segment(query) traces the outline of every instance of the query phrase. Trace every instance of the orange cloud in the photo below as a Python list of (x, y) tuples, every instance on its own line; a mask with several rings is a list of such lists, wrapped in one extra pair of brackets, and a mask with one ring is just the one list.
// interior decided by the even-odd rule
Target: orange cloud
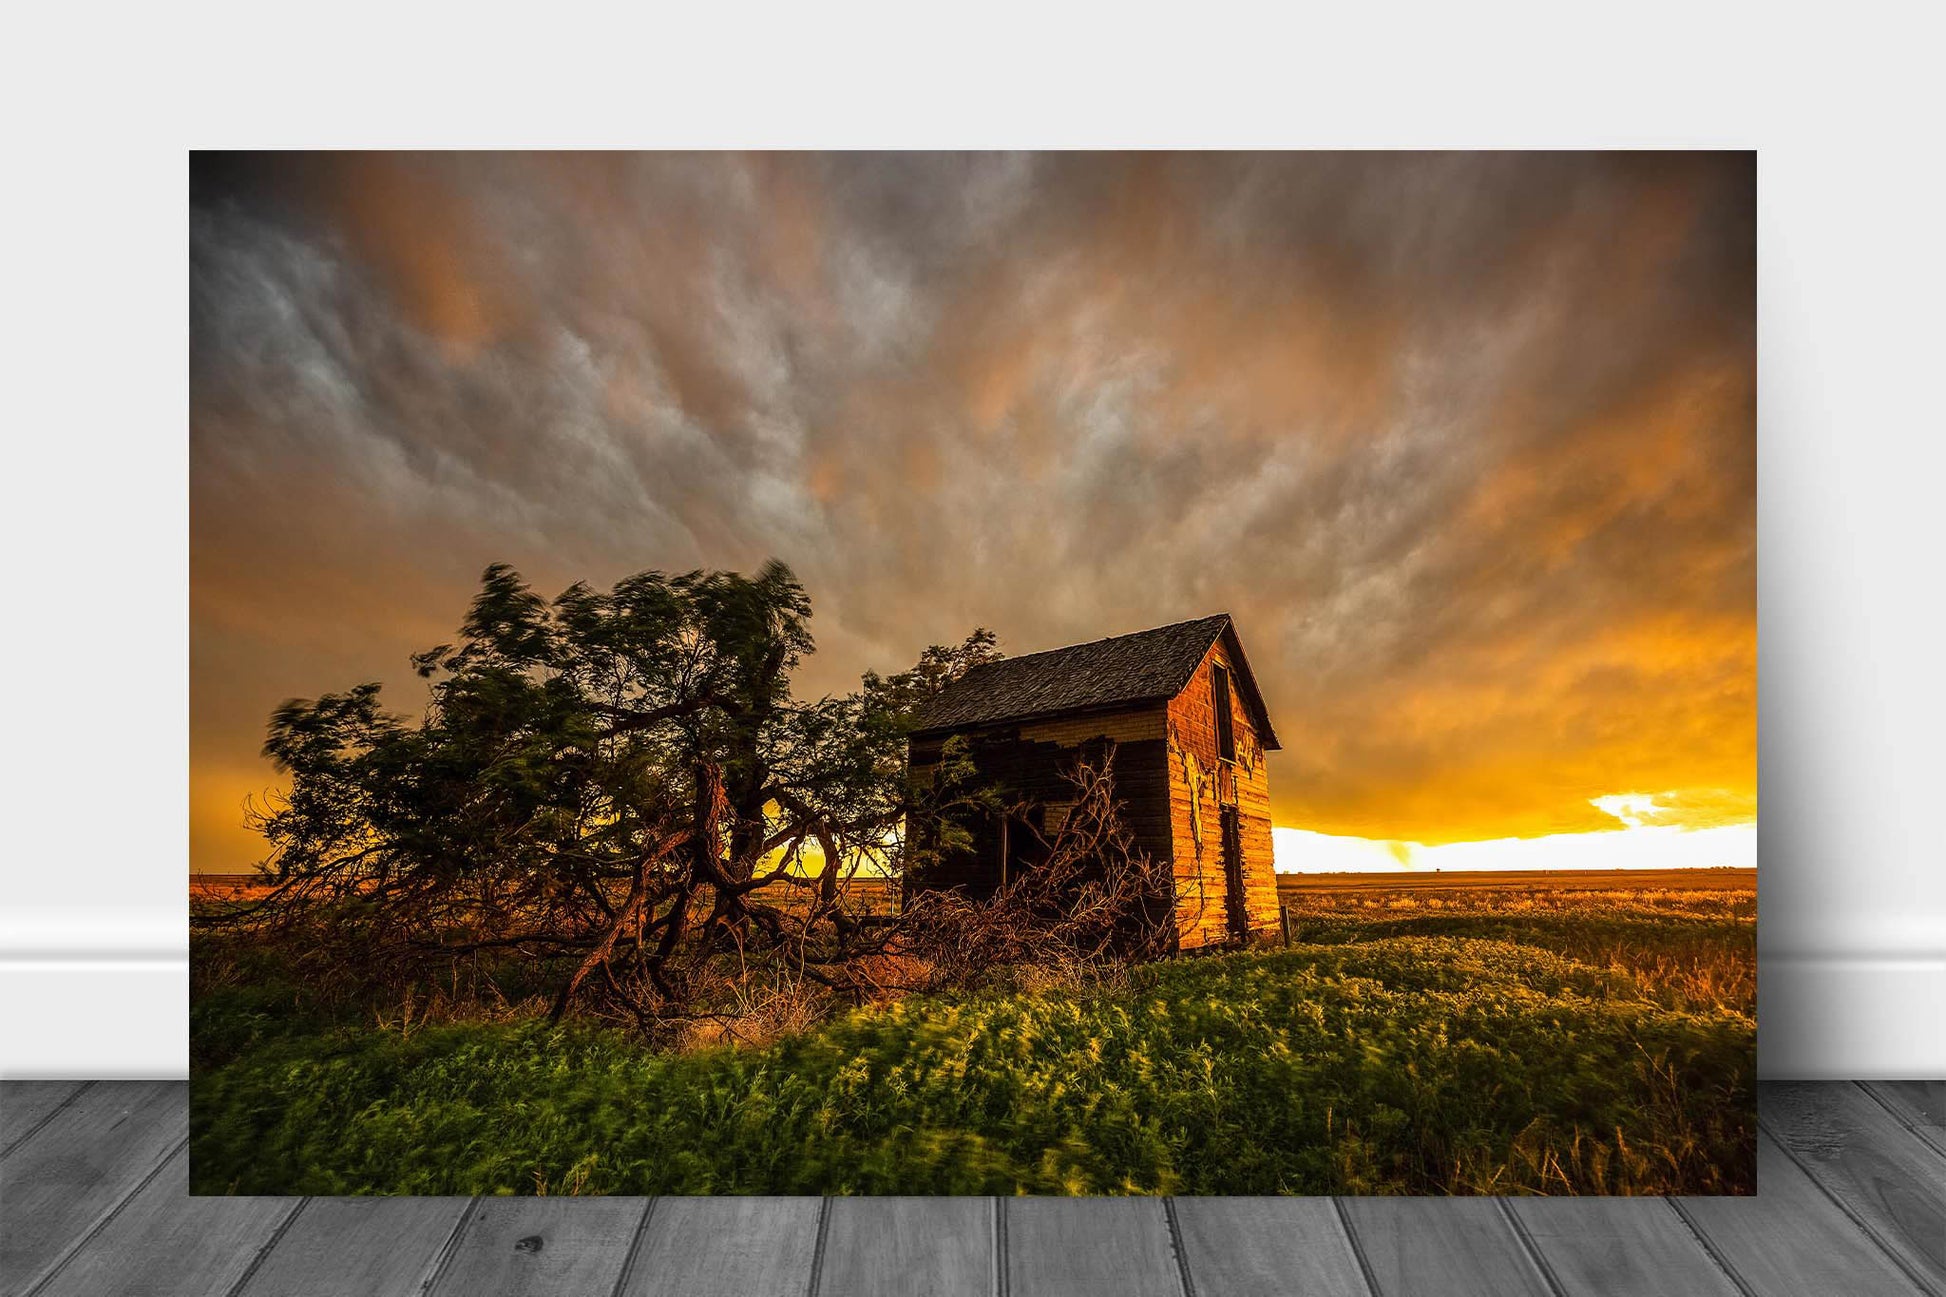
[(1017, 653), (1225, 609), (1235, 614), (1286, 746), (1271, 766), (1275, 817), (1305, 830), (1427, 845), (1614, 828), (1594, 799), (1638, 791), (1685, 824), (1736, 824), (1755, 800), (1754, 168), (1748, 154), (591, 155), (371, 155), (200, 157), (192, 171), (192, 710), (199, 860), (226, 870), (247, 844), (225, 829), (275, 704), (376, 677), (417, 706), (405, 655), (449, 636), (485, 563), (511, 560), (545, 589), (642, 570), (792, 562), (812, 592), (821, 651), (804, 670), (805, 692), (836, 690), (984, 623)]

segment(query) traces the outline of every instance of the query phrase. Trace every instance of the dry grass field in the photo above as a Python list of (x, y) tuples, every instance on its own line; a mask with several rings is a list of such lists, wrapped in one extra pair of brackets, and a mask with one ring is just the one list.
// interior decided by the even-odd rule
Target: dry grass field
[(1754, 1019), (1756, 980), (1756, 871), (1752, 869), (1456, 872), (1440, 874), (1328, 874), (1279, 876), (1279, 894), (1294, 942), (1355, 943), (1406, 937), (1485, 939), (1545, 950), (1629, 979), (1641, 994), (1671, 1008), (1721, 1009)]
[(1462, 871), (1399, 871), (1395, 873), (1280, 873), (1277, 878), (1280, 897), (1287, 901), (1316, 894), (1363, 893), (1422, 894), (1446, 892), (1483, 891), (1528, 893), (1586, 891), (1613, 892), (1755, 892), (1756, 869), (1716, 868), (1712, 869)]

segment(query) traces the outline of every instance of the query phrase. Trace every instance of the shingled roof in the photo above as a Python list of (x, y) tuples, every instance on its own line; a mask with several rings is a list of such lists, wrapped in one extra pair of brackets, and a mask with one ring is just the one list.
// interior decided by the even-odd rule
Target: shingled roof
[(1279, 747), (1259, 692), (1228, 614), (1218, 614), (1152, 629), (992, 662), (974, 668), (934, 697), (920, 712), (916, 736), (1156, 702), (1173, 698), (1185, 687), (1218, 636), (1227, 635), (1241, 699), (1253, 714), (1264, 747), (1275, 751)]

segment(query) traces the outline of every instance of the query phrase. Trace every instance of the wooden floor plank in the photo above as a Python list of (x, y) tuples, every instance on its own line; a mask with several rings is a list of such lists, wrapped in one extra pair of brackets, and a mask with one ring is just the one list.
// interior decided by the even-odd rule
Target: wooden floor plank
[(431, 1294), (435, 1297), (605, 1297), (614, 1290), (650, 1202), (642, 1198), (488, 1198), (470, 1206), (465, 1227)]
[(1758, 1194), (1750, 1197), (1693, 1197), (1670, 1199), (1710, 1248), (1756, 1297), (1801, 1297), (1805, 1294), (1844, 1294), (1848, 1297), (1913, 1297), (1923, 1290), (1830, 1199), (1768, 1134), (1760, 1133), (1758, 1144)]
[(1445, 1297), (1552, 1297), (1546, 1281), (1495, 1200), (1483, 1198), (1417, 1198), (1387, 1197), (1339, 1199), (1355, 1243), (1364, 1257), (1380, 1297), (1411, 1297), (1436, 1292)]
[(802, 1197), (657, 1198), (628, 1274), (625, 1297), (804, 1297), (809, 1288), (819, 1236), (821, 1199)]
[(1172, 1204), (1178, 1221), (1185, 1264), (1194, 1292), (1225, 1297), (1286, 1297), (1290, 1294), (1316, 1294), (1320, 1297), (1370, 1297), (1371, 1293), (1337, 1210), (1329, 1198), (1236, 1197), (1232, 1198), (1178, 1198)]
[(167, 1156), (186, 1141), (186, 1088), (181, 1082), (117, 1082), (92, 1085), (55, 1114), (37, 1133), (0, 1160), (0, 1277), (0, 1295), (8, 1297), (28, 1290), (45, 1272), (161, 1168)]
[(1154, 1198), (1014, 1198), (1001, 1201), (1008, 1293), (1018, 1297), (1182, 1297), (1182, 1283), (1163, 1202)]
[(414, 1294), (431, 1279), (470, 1202), (456, 1197), (368, 1197), (309, 1199), (240, 1292), (247, 1297), (370, 1297), (374, 1294)]
[(76, 1095), (89, 1083), (82, 1081), (8, 1081), (0, 1089), (0, 1153), (4, 1153), (23, 1140), (65, 1103)]
[(1855, 1085), (1777, 1083), (1763, 1087), (1759, 1120), (1829, 1194), (1850, 1211), (1887, 1250), (1934, 1291), (1946, 1292), (1946, 1160)]
[(1935, 1149), (1946, 1154), (1946, 1080), (1921, 1080), (1917, 1081), (1877, 1081), (1861, 1083), (1879, 1102)]
[(63, 1265), (35, 1297), (98, 1297), (102, 1294), (139, 1293), (146, 1297), (198, 1297), (227, 1293), (303, 1201), (295, 1198), (226, 1198), (189, 1196), (187, 1148), (178, 1150), (163, 1168), (88, 1244)]
[(1680, 1215), (1662, 1198), (1522, 1198), (1506, 1200), (1509, 1209), (1553, 1278), (1569, 1293), (1598, 1292), (1607, 1297), (1739, 1297), (1737, 1288)]
[(989, 1198), (907, 1197), (861, 1198), (833, 1198), (828, 1205), (818, 1293), (836, 1297), (991, 1297), (995, 1289), (995, 1201)]
[(1946, 1240), (1946, 1156), (1923, 1141), (1946, 1105), (1946, 1085), (1919, 1083), (1766, 1085), (1757, 1198), (1519, 1200), (1504, 1207), (1479, 1199), (1184, 1199), (1173, 1202), (1180, 1261), (1160, 1199), (1008, 1199), (1000, 1230), (991, 1199), (833, 1199), (823, 1214), (816, 1199), (662, 1199), (647, 1214), (641, 1200), (324, 1199), (297, 1208), (292, 1200), (186, 1196), (185, 1097), (181, 1083), (102, 1082), (85, 1087), (0, 1083), (1, 1130), (39, 1129), (0, 1160), (0, 1294), (21, 1294), (44, 1280), (40, 1297), (100, 1292), (222, 1293), (247, 1273), (247, 1297), (419, 1292), (436, 1278), (433, 1295), (610, 1293), (618, 1280), (636, 1297), (804, 1297), (816, 1274), (821, 1297), (923, 1292), (983, 1297), (994, 1290), (997, 1235), (1009, 1293), (1181, 1297), (1183, 1270), (1200, 1297), (1282, 1292), (1367, 1295), (1355, 1239), (1380, 1297), (1401, 1293), (1546, 1293), (1536, 1254), (1565, 1292), (1728, 1294), (1718, 1262), (1758, 1297), (1821, 1292), (1877, 1297), (1946, 1292), (1939, 1253)]

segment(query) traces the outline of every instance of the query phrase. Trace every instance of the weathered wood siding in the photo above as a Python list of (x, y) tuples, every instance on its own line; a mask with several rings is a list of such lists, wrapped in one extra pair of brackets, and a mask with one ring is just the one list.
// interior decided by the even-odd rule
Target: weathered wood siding
[[(1051, 836), (1074, 795), (1068, 776), (1078, 758), (1099, 761), (1110, 744), (1114, 746), (1113, 769), (1117, 795), (1124, 807), (1124, 817), (1139, 847), (1159, 859), (1169, 859), (1173, 841), (1164, 707), (1154, 706), (973, 730), (966, 735), (978, 776), (1001, 787), (1009, 800), (1035, 801), (1045, 808), (1044, 830)], [(975, 897), (989, 895), (999, 882), (994, 865), (975, 851), (937, 865), (919, 885), (935, 888), (962, 888)], [(944, 738), (916, 739), (910, 752), (910, 776), (916, 784), (928, 783), (939, 760)]]
[[(1274, 870), (1267, 765), (1257, 728), (1243, 700), (1227, 634), (1218, 638), (1188, 684), (1167, 707), (1168, 782), (1179, 938), (1184, 949), (1225, 941), (1228, 897), (1222, 850), (1221, 807), (1227, 803), (1238, 807), (1241, 828), (1245, 908), (1252, 933), (1270, 932), (1277, 923), (1278, 902)], [(1230, 701), (1236, 761), (1219, 760), (1211, 671), (1212, 664), (1225, 666), (1231, 676)]]

